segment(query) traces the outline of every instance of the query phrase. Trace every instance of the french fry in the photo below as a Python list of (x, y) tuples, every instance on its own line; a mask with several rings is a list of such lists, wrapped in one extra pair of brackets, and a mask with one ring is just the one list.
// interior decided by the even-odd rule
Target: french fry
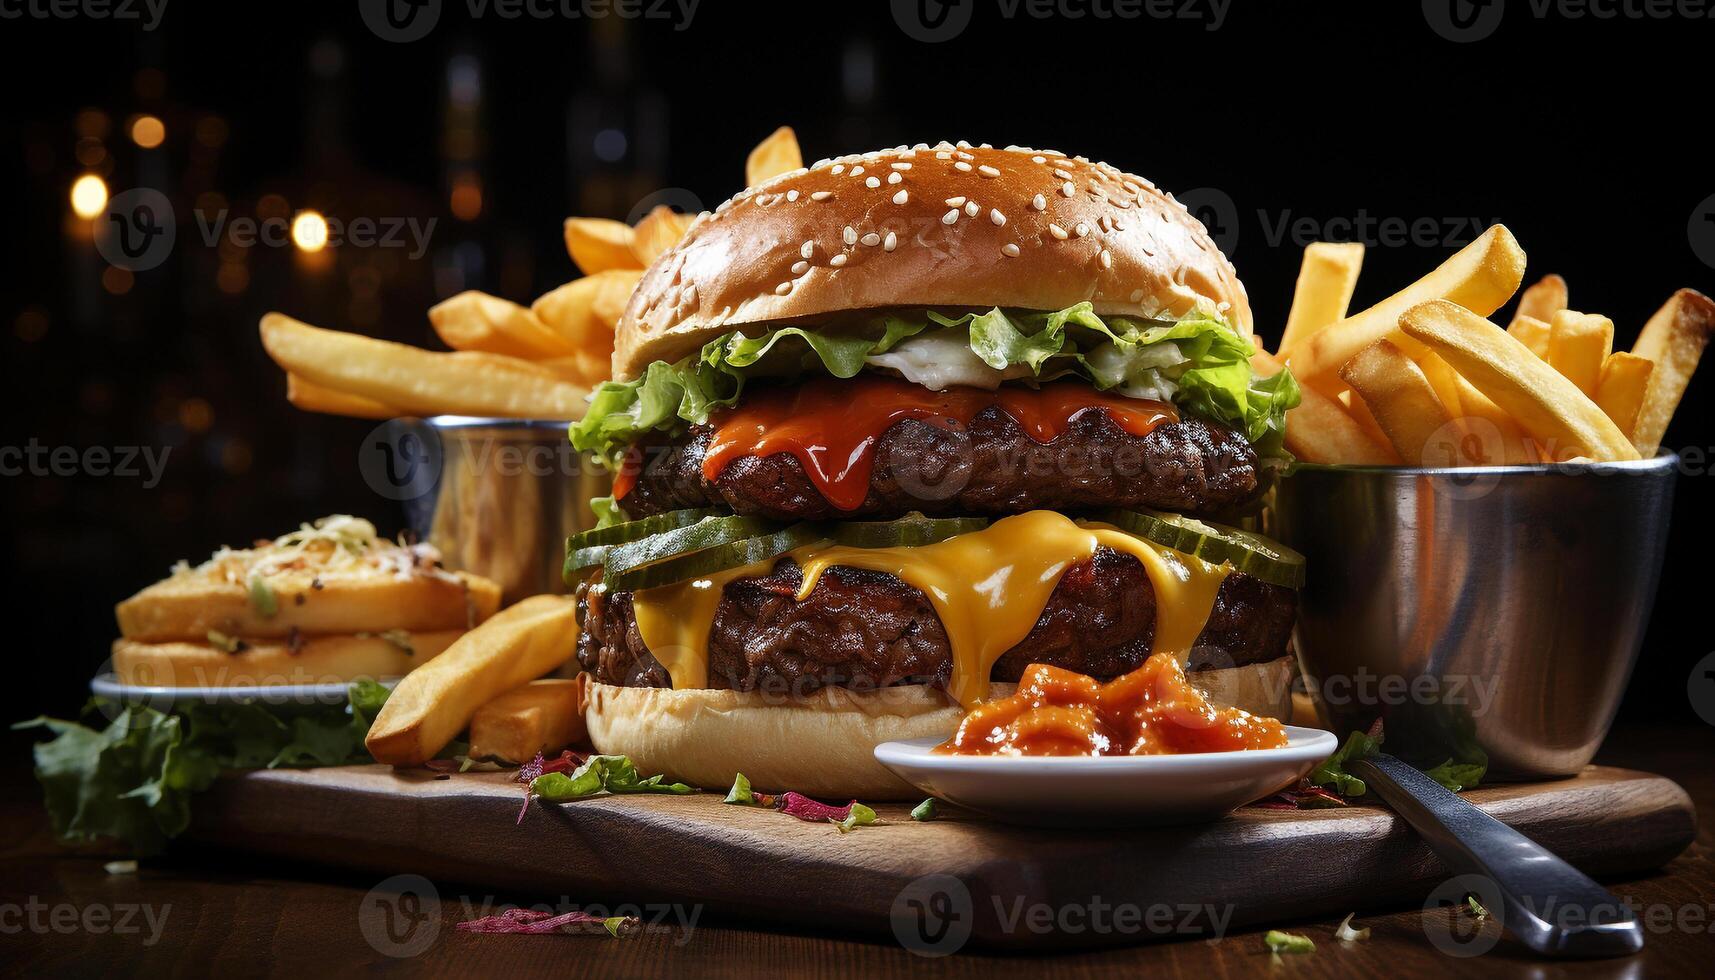
[(1628, 438), (1633, 435), (1655, 365), (1648, 359), (1629, 352), (1616, 352), (1609, 355), (1603, 367), (1595, 398), (1597, 403)]
[(1363, 399), (1388, 437), (1397, 455), (1411, 466), (1465, 465), (1471, 461), (1461, 457), (1462, 432), (1417, 363), (1398, 347), (1383, 338), (1356, 353), (1341, 369), (1339, 377)]
[(259, 322), (263, 346), (279, 366), (309, 382), (397, 407), (402, 414), (429, 415), (453, 414), (491, 417), (577, 419), (585, 412), (587, 387), (567, 382), (549, 369), (521, 359), (476, 352), (433, 352), (353, 334), (317, 328), (278, 313), (269, 313)]
[(1337, 373), (1354, 354), (1380, 339), (1388, 339), (1410, 355), (1421, 352), (1418, 346), (1398, 332), (1399, 319), (1406, 310), (1431, 300), (1444, 299), (1487, 316), (1512, 297), (1523, 277), (1525, 254), (1507, 228), (1497, 224), (1422, 279), (1370, 308), (1315, 333), (1297, 350), (1287, 351), (1295, 373), (1308, 385), (1330, 388), (1337, 384)]
[(382, 402), (315, 384), (295, 374), (287, 373), (287, 398), (291, 404), (305, 411), (367, 419), (386, 419), (397, 418), (408, 414)]
[(1706, 296), (1691, 289), (1681, 289), (1646, 323), (1632, 352), (1653, 362), (1654, 366), (1631, 438), (1638, 452), (1653, 457), (1715, 327), (1715, 303)]
[(377, 761), (398, 766), (420, 765), (436, 755), (469, 724), (480, 706), (552, 670), (572, 657), (576, 632), (575, 602), (567, 597), (543, 595), (528, 598), (496, 614), (482, 625), (464, 634), (440, 655), (404, 677), (395, 688), (370, 729), (365, 744)]
[[(1295, 456), (1308, 462), (1359, 465), (1382, 465), (1397, 464), (1399, 460), (1390, 447), (1371, 438), (1337, 400), (1307, 388), (1301, 389), (1302, 399), (1300, 405), (1288, 412), (1284, 446)], [(1284, 369), (1282, 362), (1268, 353), (1259, 351), (1251, 356), (1251, 366), (1259, 376), (1270, 377)]]
[(538, 754), (551, 755), (588, 737), (583, 715), (583, 678), (544, 678), (507, 692), (478, 708), (470, 722), (470, 757), (519, 764), (527, 762)]
[(1364, 254), (1364, 244), (1315, 242), (1305, 248), (1288, 318), (1278, 349), (1285, 353), (1316, 332), (1346, 317), (1350, 300), (1358, 278)]
[(634, 236), (633, 228), (621, 222), (608, 219), (571, 217), (565, 220), (564, 232), (567, 249), (574, 262), (585, 275), (592, 275), (612, 269), (638, 269), (642, 268), (632, 248)]
[(611, 354), (614, 330), (635, 287), (642, 274), (642, 270), (609, 270), (569, 282), (539, 297), (531, 307), (541, 321), (561, 335), (575, 351), (596, 350)]
[(1547, 360), (1552, 328), (1548, 322), (1528, 315), (1520, 315), (1515, 317), (1508, 329), (1510, 333), (1540, 358)]
[[(1467, 435), (1463, 443), (1464, 455), (1482, 465), (1524, 465), (1538, 463), (1542, 460), (1533, 443), (1520, 425), (1491, 399), (1473, 386), (1468, 380), (1454, 372), (1453, 377), (1459, 393), (1459, 401)], [(1473, 420), (1487, 422), (1486, 426)]]
[(1550, 321), (1555, 313), (1567, 308), (1569, 303), (1569, 291), (1566, 281), (1558, 274), (1549, 274), (1523, 291), (1513, 322), (1517, 323), (1520, 318), (1531, 318), (1545, 323)]
[(1612, 352), (1614, 328), (1612, 322), (1604, 317), (1566, 310), (1553, 313), (1546, 361), (1589, 396), (1594, 397), (1607, 356)]
[(429, 320), (442, 340), (456, 350), (484, 352), (534, 360), (572, 355), (577, 349), (560, 334), (546, 326), (531, 309), (475, 290), (468, 290), (450, 298), (429, 309)]
[(658, 256), (672, 248), (681, 238), (695, 220), (695, 216), (682, 214), (663, 204), (650, 211), (634, 230), (633, 253), (644, 268), (652, 264)]
[(1429, 346), (1479, 390), (1514, 418), (1550, 460), (1564, 460), (1581, 457), (1597, 460), (1625, 460), (1639, 458), (1636, 450), (1603, 411), (1563, 375), (1534, 355), (1520, 340), (1477, 314), (1446, 300), (1436, 300), (1409, 309), (1399, 323), (1409, 337)]
[(756, 146), (748, 156), (746, 166), (747, 185), (753, 187), (759, 185), (776, 176), (799, 169), (804, 166), (801, 152), (792, 127), (782, 126)]

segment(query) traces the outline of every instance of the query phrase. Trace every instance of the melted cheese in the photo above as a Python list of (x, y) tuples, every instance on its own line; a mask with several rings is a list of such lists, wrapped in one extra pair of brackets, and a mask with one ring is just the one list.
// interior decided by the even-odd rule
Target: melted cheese
[[(922, 591), (935, 608), (950, 641), (954, 661), (948, 692), (967, 708), (983, 700), (995, 661), (1030, 634), (1065, 570), (1105, 546), (1138, 559), (1148, 575), (1155, 593), (1157, 616), (1151, 653), (1168, 652), (1183, 660), (1202, 631), (1228, 568), (1158, 546), (1106, 525), (1077, 523), (1052, 511), (1035, 511), (997, 521), (986, 529), (927, 546), (868, 549), (817, 543), (788, 553), (804, 570), (798, 600), (806, 598), (828, 567), (845, 566), (891, 573)], [(698, 579), (633, 593), (633, 609), (640, 636), (680, 690), (707, 688), (707, 642), (724, 586), (733, 580), (768, 575), (777, 558)]]

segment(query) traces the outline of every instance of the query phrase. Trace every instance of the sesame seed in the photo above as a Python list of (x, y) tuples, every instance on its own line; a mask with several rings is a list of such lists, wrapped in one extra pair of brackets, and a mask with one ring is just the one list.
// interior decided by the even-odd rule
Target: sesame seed
[(934, 154), (937, 160), (948, 160), (952, 159), (952, 153), (945, 151), (939, 151)]
[(974, 156), (965, 152), (956, 152), (955, 155), (960, 161), (970, 161), (974, 160)]
[(964, 207), (965, 213), (969, 216), (973, 217), (977, 216), (980, 211), (980, 206), (974, 201), (967, 201)]
[(901, 174), (897, 172), (893, 172), (888, 175), (887, 183), (891, 185), (896, 185), (902, 182), (902, 178)]
[(1041, 194), (1036, 194), (1033, 198), (1031, 203), (1033, 208), (1040, 212), (1046, 210), (1046, 198)]
[(884, 252), (893, 252), (897, 246), (897, 237), (895, 233), (890, 231), (885, 237), (883, 243)]
[(786, 199), (790, 202), (796, 202), (799, 197), (799, 191), (794, 189), (787, 192)]
[(1069, 198), (1074, 196), (1075, 192), (1075, 187), (1071, 181), (1067, 181), (1061, 186), (1061, 191), (1063, 195)]
[(1002, 247), (1001, 252), (1008, 257), (1017, 257), (1020, 253), (1019, 245), (1010, 243)]
[(835, 268), (843, 267), (849, 258), (846, 254), (842, 253), (831, 256), (830, 265)]
[(1006, 218), (1002, 213), (995, 209), (990, 209), (990, 218), (993, 223), (998, 226), (1004, 226), (1006, 222)]
[(1064, 170), (1059, 168), (1055, 168), (1051, 171), (1056, 177), (1062, 180), (1069, 180), (1073, 179), (1071, 174)]
[(810, 240), (806, 240), (802, 245), (800, 249), (800, 253), (803, 258), (807, 260), (813, 257), (815, 247), (814, 242)]
[(849, 225), (845, 227), (843, 234), (843, 239), (846, 245), (852, 245), (856, 243), (858, 239), (858, 235), (854, 228)]
[(901, 171), (907, 171), (912, 169), (912, 164), (904, 162), (896, 162), (891, 164), (891, 166), (894, 170)]
[(969, 172), (973, 169), (969, 163), (962, 161), (956, 161), (954, 164), (954, 168), (962, 172)]
[(1054, 238), (1065, 241), (1068, 237), (1068, 232), (1056, 223), (1050, 223), (1049, 229)]
[(1103, 249), (1099, 254), (1099, 261), (1103, 268), (1107, 269), (1112, 267), (1112, 258), (1109, 250)]
[(907, 203), (908, 199), (908, 192), (902, 189), (895, 194), (892, 200), (895, 205), (903, 205)]
[(1144, 295), (1144, 289), (1137, 289), (1132, 292), (1129, 297), (1129, 302), (1135, 303), (1140, 302)]
[(831, 168), (831, 173), (837, 176), (843, 174), (846, 168), (843, 164), (837, 164)]
[(1031, 158), (1033, 162), (1039, 164), (1046, 164), (1047, 158), (1041, 155), (1035, 155)]
[(811, 194), (811, 200), (819, 202), (827, 200), (832, 196), (832, 192), (828, 191), (818, 191)]
[(969, 149), (972, 145), (966, 140), (960, 139), (955, 145), (961, 149)]
[(776, 285), (775, 294), (783, 296), (791, 292), (792, 284), (789, 280)]
[(946, 225), (952, 225), (957, 221), (960, 211), (956, 208), (947, 211), (942, 219), (942, 223)]
[(1078, 222), (1074, 228), (1074, 232), (1077, 237), (1084, 237), (1088, 235), (1090, 231), (1089, 225), (1084, 222)]
[(792, 265), (791, 270), (794, 275), (801, 275), (808, 271), (809, 267), (809, 262), (800, 260)]
[(859, 165), (853, 167), (850, 174), (854, 177), (862, 176), (865, 171), (863, 166)]
[(987, 165), (982, 165), (977, 168), (979, 174), (986, 177), (998, 177), (1000, 173), (998, 169)]
[(881, 182), (876, 176), (869, 176), (865, 181), (866, 188), (873, 189), (881, 187)]
[(869, 247), (873, 247), (881, 243), (881, 238), (879, 234), (872, 232), (864, 235), (861, 240), (862, 244)]
[(950, 207), (960, 207), (966, 202), (967, 198), (962, 196), (945, 199), (944, 204)]

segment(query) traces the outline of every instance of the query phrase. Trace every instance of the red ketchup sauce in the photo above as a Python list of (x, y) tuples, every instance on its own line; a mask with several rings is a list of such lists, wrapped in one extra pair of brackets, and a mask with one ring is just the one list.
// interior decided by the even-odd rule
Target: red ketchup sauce
[[(1142, 437), (1161, 424), (1177, 421), (1178, 415), (1170, 405), (1098, 392), (1085, 381), (1056, 382), (1037, 388), (1008, 386), (994, 391), (960, 386), (937, 392), (907, 381), (879, 375), (863, 375), (850, 380), (813, 380), (800, 385), (748, 389), (740, 406), (720, 411), (712, 420), (716, 427), (703, 460), (703, 475), (712, 482), (735, 458), (789, 453), (798, 459), (809, 479), (835, 508), (850, 511), (862, 505), (869, 488), (875, 442), (892, 424), (908, 418), (951, 429), (963, 429), (984, 409), (995, 405), (1012, 417), (1033, 440), (1044, 445), (1058, 436), (1074, 418), (1086, 410), (1103, 410), (1124, 432)], [(629, 491), (635, 475), (623, 485)], [(623, 496), (616, 480), (616, 496)]]
[(1176, 655), (1165, 653), (1152, 655), (1139, 669), (1104, 684), (1088, 676), (1047, 665), (1031, 665), (1024, 673), (1014, 695), (981, 704), (964, 719), (954, 737), (936, 749), (943, 753), (972, 755), (1055, 756), (1154, 755), (1230, 751), (1284, 747), (1288, 742), (1281, 722), (1234, 708), (1214, 706), (1188, 679)]

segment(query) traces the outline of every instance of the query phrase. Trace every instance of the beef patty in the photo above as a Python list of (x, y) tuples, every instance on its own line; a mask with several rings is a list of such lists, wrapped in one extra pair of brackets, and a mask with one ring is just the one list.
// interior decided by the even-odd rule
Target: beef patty
[(1159, 426), (1140, 438), (1123, 431), (1103, 410), (1080, 412), (1057, 438), (1046, 444), (1036, 442), (1005, 412), (990, 406), (962, 430), (915, 420), (898, 421), (877, 438), (867, 496), (857, 510), (837, 512), (816, 488), (795, 456), (785, 453), (734, 458), (712, 482), (701, 469), (713, 426), (697, 424), (677, 439), (640, 443), (643, 472), (621, 503), (630, 516), (641, 517), (681, 508), (723, 506), (741, 514), (788, 520), (864, 517), (889, 520), (917, 510), (932, 515), (1008, 515), (1035, 509), (1072, 510), (1101, 507), (1147, 507), (1178, 512), (1207, 513), (1245, 503), (1259, 493), (1258, 455), (1242, 434), (1191, 416)]
[[(797, 695), (825, 686), (868, 688), (907, 683), (947, 684), (953, 666), (949, 639), (931, 603), (922, 592), (891, 574), (838, 566), (828, 569), (804, 602), (794, 598), (802, 579), (797, 563), (783, 558), (768, 576), (734, 581), (726, 585), (709, 635), (709, 687)], [(990, 679), (1015, 682), (1030, 663), (1045, 663), (1105, 679), (1137, 669), (1149, 655), (1156, 617), (1154, 590), (1141, 564), (1130, 555), (1099, 547), (1093, 556), (1067, 569), (1030, 634), (997, 661)], [(1227, 576), (1190, 657), (1190, 670), (1261, 663), (1284, 656), (1296, 610), (1296, 592), (1235, 572)], [(629, 591), (605, 595), (585, 593), (581, 598), (578, 661), (602, 683), (634, 687), (672, 687), (668, 674), (645, 645), (637, 627)]]

